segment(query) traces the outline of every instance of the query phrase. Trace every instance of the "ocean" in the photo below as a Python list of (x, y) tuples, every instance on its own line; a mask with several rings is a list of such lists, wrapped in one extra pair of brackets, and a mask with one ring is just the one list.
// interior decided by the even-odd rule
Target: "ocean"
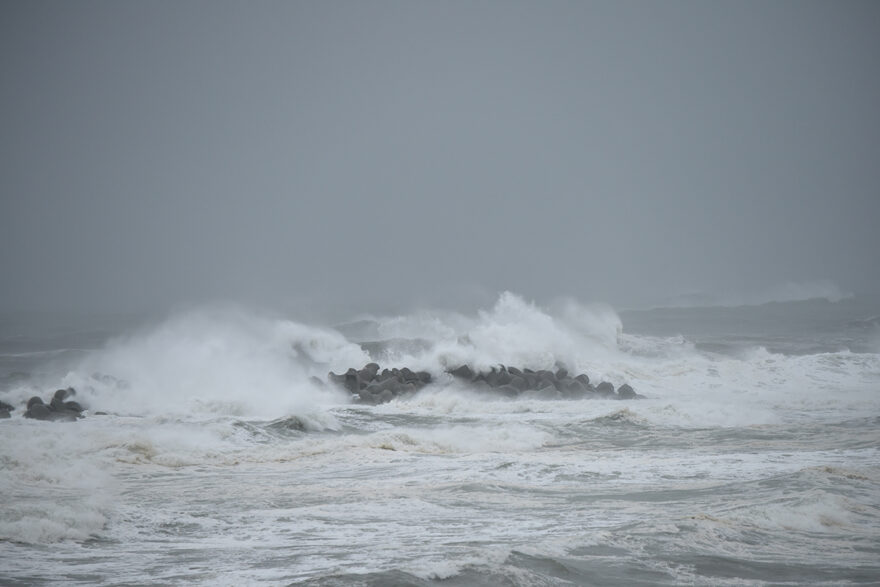
[[(493, 305), (472, 313), (430, 308), (392, 316), (360, 315), (346, 322), (324, 325), (226, 304), (183, 310), (155, 319), (13, 315), (0, 316), (0, 400), (15, 407), (0, 427), (0, 584), (208, 585), (819, 585), (880, 584), (880, 298), (864, 296), (769, 303), (735, 307), (680, 307), (625, 311), (569, 299), (540, 305), (504, 292)], [(592, 382), (629, 383), (643, 399), (507, 397), (456, 379), (446, 372), (464, 363), (480, 371), (501, 365), (586, 373)], [(328, 374), (369, 364), (429, 371), (433, 381), (421, 390), (375, 405), (355, 402), (349, 391), (324, 383)], [(85, 411), (79, 421), (47, 422), (23, 417), (28, 399), (69, 387)]]

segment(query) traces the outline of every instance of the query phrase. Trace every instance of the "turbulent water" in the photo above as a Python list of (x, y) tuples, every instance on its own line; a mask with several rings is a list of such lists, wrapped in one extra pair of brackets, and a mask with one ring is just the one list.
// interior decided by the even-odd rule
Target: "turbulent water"
[[(0, 421), (0, 584), (165, 584), (448, 585), (880, 584), (880, 300), (873, 298), (804, 301), (731, 308), (682, 308), (624, 312), (565, 300), (542, 308), (504, 293), (493, 307), (472, 315), (433, 310), (392, 317), (367, 317), (333, 327), (319, 327), (229, 307), (183, 312), (148, 326), (94, 319), (86, 326), (6, 317), (0, 325), (0, 400), (16, 405), (11, 418)], [(646, 400), (512, 400), (465, 387), (444, 373), (463, 362), (482, 369), (499, 363), (536, 369), (562, 367), (619, 385), (628, 381)], [(435, 382), (413, 396), (376, 406), (354, 404), (345, 392), (316, 385), (310, 378), (371, 362), (429, 370)], [(76, 423), (44, 422), (22, 418), (26, 399), (72, 385), (87, 416)]]

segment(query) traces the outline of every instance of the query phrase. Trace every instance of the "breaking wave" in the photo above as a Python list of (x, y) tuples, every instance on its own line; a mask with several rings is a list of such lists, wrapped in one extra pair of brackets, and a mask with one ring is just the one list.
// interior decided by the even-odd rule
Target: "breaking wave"
[[(314, 326), (230, 306), (206, 308), (174, 315), (161, 323), (111, 340), (57, 379), (57, 385), (77, 388), (77, 400), (93, 411), (139, 416), (215, 417), (226, 416), (268, 420), (293, 416), (311, 418), (333, 428), (332, 418), (314, 416), (350, 400), (347, 392), (321, 383), (330, 371), (342, 372), (375, 360), (384, 367), (405, 366), (434, 375), (433, 392), (458, 389), (445, 371), (465, 363), (481, 371), (501, 364), (538, 370), (561, 367), (618, 385), (628, 382), (651, 402), (667, 402), (650, 410), (650, 419), (689, 426), (701, 421), (762, 424), (797, 415), (799, 410), (821, 410), (833, 404), (856, 411), (873, 401), (872, 386), (880, 374), (880, 355), (842, 351), (795, 355), (772, 352), (759, 345), (724, 354), (703, 351), (685, 336), (661, 337), (627, 333), (619, 315), (607, 305), (581, 303), (568, 298), (543, 307), (506, 291), (491, 308), (469, 315), (450, 311), (430, 310), (395, 316), (370, 316), (336, 327)], [(35, 389), (23, 384), (8, 391), (6, 398), (22, 404)]]

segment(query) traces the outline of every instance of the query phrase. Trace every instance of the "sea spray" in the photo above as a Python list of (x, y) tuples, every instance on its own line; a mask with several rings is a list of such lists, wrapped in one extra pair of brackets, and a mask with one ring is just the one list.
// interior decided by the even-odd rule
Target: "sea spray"
[[(96, 584), (137, 583), (148, 571), (153, 580), (170, 583), (421, 584), (427, 578), (444, 578), (453, 584), (609, 584), (876, 583), (879, 576), (877, 533), (880, 356), (867, 348), (864, 321), (880, 314), (880, 308), (851, 299), (834, 304), (796, 302), (721, 312), (681, 309), (642, 316), (562, 301), (541, 305), (507, 293), (481, 313), (467, 314), (437, 310), (373, 319), (360, 338), (345, 328), (316, 327), (242, 309), (216, 308), (186, 312), (108, 342), (60, 373), (45, 368), (45, 385), (32, 379), (0, 389), (0, 399), (16, 405), (9, 419), (0, 421), (0, 559), (4, 578), (22, 583), (77, 582)], [(633, 401), (494, 396), (446, 373), (450, 362), (492, 366), (516, 360), (589, 373), (591, 380), (628, 381), (647, 399)], [(430, 371), (433, 380), (417, 392), (379, 405), (364, 405), (310, 379), (364, 364), (390, 348), (397, 366)], [(17, 408), (30, 392), (47, 396), (68, 385), (76, 386), (87, 417), (71, 424), (26, 420)], [(651, 319), (651, 332), (640, 331), (638, 318)]]
[(353, 361), (365, 361), (368, 357), (357, 345), (350, 343), (334, 330), (311, 327), (286, 320), (272, 319), (236, 308), (224, 307), (206, 309), (175, 315), (156, 327), (115, 339), (87, 358), (77, 370), (68, 374), (63, 382), (77, 388), (96, 409), (124, 414), (189, 414), (203, 412), (270, 418), (314, 409), (323, 404), (343, 401), (341, 395), (330, 389), (315, 386), (308, 378)]

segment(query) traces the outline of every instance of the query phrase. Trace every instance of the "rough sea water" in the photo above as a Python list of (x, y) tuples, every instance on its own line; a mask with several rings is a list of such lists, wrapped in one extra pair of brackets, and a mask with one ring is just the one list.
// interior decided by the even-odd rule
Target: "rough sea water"
[[(186, 311), (146, 325), (106, 319), (74, 324), (55, 318), (4, 317), (0, 326), (0, 399), (16, 408), (0, 426), (0, 584), (421, 585), (880, 585), (880, 299), (859, 297), (724, 308), (677, 308), (627, 312), (569, 301), (539, 307), (511, 294), (502, 294), (495, 305), (473, 315), (429, 310), (395, 317), (368, 316), (326, 328), (230, 307)], [(508, 398), (469, 388), (444, 372), (463, 363), (486, 369), (496, 364), (586, 372), (593, 381), (628, 382), (645, 400)], [(434, 382), (417, 394), (374, 406), (354, 403), (347, 392), (309, 380), (369, 363), (431, 371)], [(22, 418), (27, 398), (74, 386), (86, 416), (77, 422), (45, 422)]]

